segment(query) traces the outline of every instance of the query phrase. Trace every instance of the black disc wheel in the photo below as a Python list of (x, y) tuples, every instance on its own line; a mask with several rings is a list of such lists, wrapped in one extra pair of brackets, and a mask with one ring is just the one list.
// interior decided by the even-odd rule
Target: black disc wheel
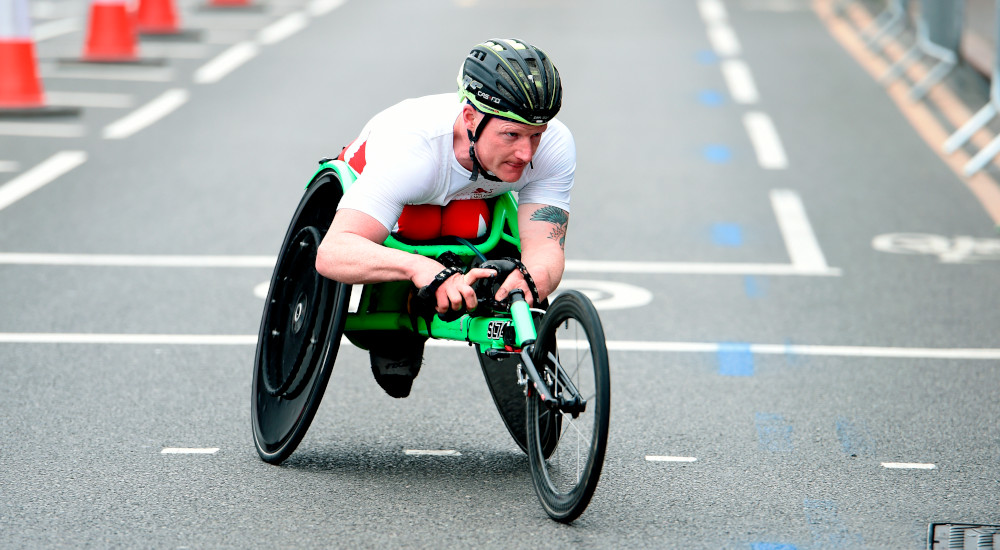
[[(486, 382), (499, 414), (512, 438), (522, 451), (528, 453), (525, 396), (524, 388), (518, 384), (517, 363), (516, 358), (494, 359), (482, 353), (482, 349), (477, 344), (476, 351)], [(542, 454), (548, 458), (558, 443), (560, 415), (546, 415), (541, 426)]]
[(290, 225), (272, 277), (260, 328), (255, 360), (252, 395), (252, 419), (254, 440), (258, 453), (263, 460), (276, 464), (287, 458), (301, 442), (317, 410), (328, 382), (342, 336), (351, 287), (327, 279), (314, 270), (318, 247), (333, 218), (342, 190), (334, 172), (320, 173), (309, 186)]
[[(588, 298), (576, 291), (567, 291), (556, 298), (543, 317), (532, 357), (536, 369), (553, 396), (566, 398), (563, 407), (544, 402), (530, 383), (526, 406), (528, 454), (534, 487), (544, 509), (554, 520), (570, 523), (585, 510), (597, 486), (604, 460), (609, 423), (610, 401), (610, 378), (604, 333), (596, 310)], [(558, 421), (558, 444), (550, 454), (545, 453), (549, 435), (547, 431), (553, 424), (553, 417)], [(574, 395), (584, 400), (574, 406), (567, 403)]]

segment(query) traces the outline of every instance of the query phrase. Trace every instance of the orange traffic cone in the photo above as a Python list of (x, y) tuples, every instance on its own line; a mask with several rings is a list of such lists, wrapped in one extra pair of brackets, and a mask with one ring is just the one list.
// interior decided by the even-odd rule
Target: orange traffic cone
[(0, 0), (0, 15), (10, 17), (0, 17), (0, 117), (43, 115), (67, 115), (79, 113), (79, 109), (53, 109), (46, 106), (42, 83), (38, 75), (34, 43), (31, 37), (30, 22), (26, 0)]
[(38, 107), (44, 104), (42, 86), (37, 74), (37, 67), (33, 40), (0, 38), (0, 66), (3, 72), (0, 76), (0, 107)]
[(127, 6), (125, 0), (94, 0), (91, 5), (89, 16), (89, 24), (83, 57), (83, 61), (102, 62), (133, 62), (138, 60), (137, 36), (134, 19)]
[(172, 40), (199, 40), (201, 35), (200, 31), (186, 30), (181, 30), (179, 19), (174, 0), (139, 0), (136, 14), (138, 32), (145, 38)]
[(180, 32), (179, 20), (173, 0), (139, 0), (137, 12), (137, 26), (140, 33), (145, 34), (174, 34)]

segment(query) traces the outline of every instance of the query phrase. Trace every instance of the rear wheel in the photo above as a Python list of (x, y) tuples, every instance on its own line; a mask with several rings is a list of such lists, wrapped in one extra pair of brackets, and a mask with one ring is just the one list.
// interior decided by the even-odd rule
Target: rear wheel
[(252, 420), (254, 441), (260, 458), (276, 465), (291, 455), (309, 428), (326, 388), (340, 344), (349, 300), (350, 286), (327, 279), (315, 271), (316, 251), (331, 222), (343, 190), (333, 170), (318, 173), (302, 199), (290, 225), (272, 277), (261, 324), (255, 360), (252, 390)]
[[(543, 317), (533, 353), (535, 368), (554, 396), (573, 393), (566, 389), (573, 386), (586, 404), (582, 412), (575, 414), (545, 404), (530, 384), (526, 412), (528, 453), (534, 487), (544, 509), (553, 519), (563, 522), (573, 521), (585, 510), (596, 488), (603, 465), (609, 424), (610, 400), (610, 379), (605, 338), (598, 314), (591, 301), (579, 292), (567, 291), (556, 298)], [(558, 444), (550, 454), (545, 453), (548, 436), (546, 430), (554, 423), (558, 425)]]

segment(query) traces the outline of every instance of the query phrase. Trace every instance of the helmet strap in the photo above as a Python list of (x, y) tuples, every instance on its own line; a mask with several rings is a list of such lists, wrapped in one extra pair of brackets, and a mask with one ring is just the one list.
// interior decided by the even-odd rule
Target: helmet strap
[(470, 182), (476, 181), (481, 171), (483, 176), (488, 180), (498, 182), (503, 181), (498, 178), (489, 174), (486, 170), (484, 170), (478, 160), (475, 149), (475, 144), (485, 129), (487, 122), (494, 116), (484, 112), (484, 116), (476, 129), (475, 134), (470, 130), (466, 129), (470, 143), (469, 148), (469, 154), (473, 165), (471, 173)]

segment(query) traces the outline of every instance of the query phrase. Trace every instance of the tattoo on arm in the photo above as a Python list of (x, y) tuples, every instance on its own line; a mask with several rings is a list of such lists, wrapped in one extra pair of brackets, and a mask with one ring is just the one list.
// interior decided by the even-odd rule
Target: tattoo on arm
[(568, 218), (567, 212), (555, 206), (545, 206), (535, 211), (532, 215), (530, 219), (534, 221), (542, 221), (551, 223), (554, 227), (551, 230), (549, 238), (558, 241), (560, 247), (564, 249)]

